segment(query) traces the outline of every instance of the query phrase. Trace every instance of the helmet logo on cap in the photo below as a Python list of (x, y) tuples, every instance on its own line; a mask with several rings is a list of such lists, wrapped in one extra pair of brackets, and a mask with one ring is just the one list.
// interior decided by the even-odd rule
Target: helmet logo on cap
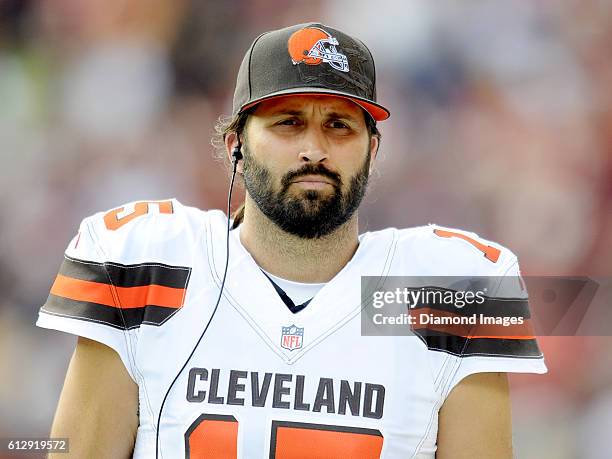
[(308, 65), (318, 65), (324, 62), (328, 63), (334, 69), (344, 72), (349, 72), (349, 66), (347, 56), (337, 50), (338, 40), (320, 28), (312, 27), (307, 27), (294, 32), (288, 40), (288, 50), (294, 66), (302, 62)]

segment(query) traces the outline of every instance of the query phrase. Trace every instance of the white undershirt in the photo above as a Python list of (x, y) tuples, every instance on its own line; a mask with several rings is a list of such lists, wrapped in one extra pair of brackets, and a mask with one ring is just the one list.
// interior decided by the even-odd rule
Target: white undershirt
[[(301, 304), (313, 298), (321, 289), (326, 283), (302, 283), (289, 280), (276, 276), (262, 269), (262, 271), (272, 279), (291, 299), (295, 305)], [(240, 225), (237, 229), (230, 231), (241, 245), (240, 236)]]
[(262, 269), (291, 299), (295, 305), (299, 305), (313, 298), (321, 289), (326, 283), (301, 283), (288, 280), (273, 275)]

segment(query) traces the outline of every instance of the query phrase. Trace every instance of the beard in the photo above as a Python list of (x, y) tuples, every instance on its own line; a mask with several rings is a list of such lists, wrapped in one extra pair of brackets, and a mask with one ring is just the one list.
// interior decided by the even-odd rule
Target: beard
[[(244, 160), (243, 173), (245, 188), (262, 213), (285, 232), (306, 239), (320, 238), (330, 234), (350, 219), (359, 206), (366, 192), (369, 174), (369, 154), (365, 155), (365, 160), (356, 174), (352, 177), (346, 191), (343, 191), (343, 182), (340, 175), (331, 171), (321, 164), (307, 163), (298, 170), (289, 172), (282, 177), (280, 190), (275, 190), (270, 170), (251, 156), (243, 143)], [(288, 190), (296, 178), (307, 175), (320, 175), (332, 181), (333, 191), (306, 190), (293, 195)]]

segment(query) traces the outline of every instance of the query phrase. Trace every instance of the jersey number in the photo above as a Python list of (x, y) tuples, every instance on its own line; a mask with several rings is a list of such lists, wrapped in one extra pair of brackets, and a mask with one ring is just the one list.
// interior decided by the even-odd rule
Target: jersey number
[(104, 220), (107, 230), (116, 230), (138, 217), (148, 213), (151, 205), (157, 205), (160, 214), (173, 214), (173, 209), (172, 202), (168, 200), (169, 201), (143, 201), (135, 203), (133, 211), (129, 212), (124, 212), (124, 207), (114, 209), (105, 214)]
[(463, 234), (455, 232), (436, 229), (435, 228), (434, 232), (437, 236), (441, 237), (448, 238), (454, 237), (462, 239), (468, 242), (483, 253), (486, 258), (494, 263), (498, 261), (500, 254), (500, 250), (491, 246), (487, 246), (480, 242)]
[[(272, 421), (269, 457), (273, 459), (294, 459), (306, 457), (345, 458), (379, 458), (382, 450), (383, 437), (380, 431), (373, 429), (279, 421)], [(207, 458), (212, 457), (237, 458), (238, 422), (233, 416), (225, 415), (202, 414), (190, 427), (185, 434), (185, 443), (186, 459)]]

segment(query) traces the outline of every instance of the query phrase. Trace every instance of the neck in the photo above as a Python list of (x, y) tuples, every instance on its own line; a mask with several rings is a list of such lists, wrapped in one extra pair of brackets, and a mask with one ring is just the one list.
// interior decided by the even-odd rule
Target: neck
[(247, 194), (245, 205), (244, 219), (241, 225), (240, 238), (243, 245), (262, 269), (276, 276), (297, 282), (312, 283), (321, 283), (330, 281), (351, 259), (358, 247), (358, 221), (356, 212), (351, 218), (332, 233), (321, 238), (305, 239), (285, 232), (263, 214)]

